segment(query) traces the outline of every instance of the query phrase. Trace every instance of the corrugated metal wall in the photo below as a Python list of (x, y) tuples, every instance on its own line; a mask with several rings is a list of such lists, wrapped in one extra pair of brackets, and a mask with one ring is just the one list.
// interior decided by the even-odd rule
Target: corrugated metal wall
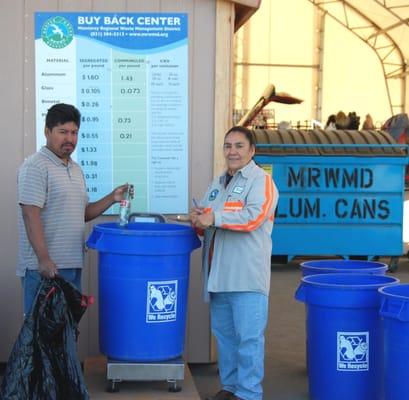
[[(190, 145), (190, 196), (201, 196), (212, 177), (212, 163), (208, 161), (213, 159), (215, 44), (216, 4), (215, 0), (11, 0), (1, 0), (0, 5), (1, 60), (0, 67), (0, 112), (2, 132), (0, 151), (0, 208), (0, 362), (5, 362), (20, 328), (22, 320), (21, 286), (15, 275), (18, 236), (17, 232), (16, 175), (19, 166), (27, 155), (35, 152), (35, 119), (34, 11), (47, 11), (138, 12), (187, 12), (189, 17), (189, 123)], [(192, 256), (189, 308), (189, 316), (186, 352), (190, 362), (207, 362), (210, 358), (210, 336), (207, 306), (201, 300), (200, 265), (199, 250)], [(96, 303), (87, 314), (81, 325), (80, 350), (82, 357), (98, 354), (98, 311)], [(85, 292), (97, 296), (97, 256), (90, 253), (87, 257), (83, 283)], [(97, 223), (109, 218), (99, 218)]]

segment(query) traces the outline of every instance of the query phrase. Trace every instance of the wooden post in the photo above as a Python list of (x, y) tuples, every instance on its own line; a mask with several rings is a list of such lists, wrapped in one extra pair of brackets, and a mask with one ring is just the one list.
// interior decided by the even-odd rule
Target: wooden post
[(232, 126), (232, 92), (233, 70), (233, 51), (234, 29), (234, 20), (235, 14), (234, 5), (231, 1), (221, 0), (216, 0), (216, 32), (215, 77), (214, 125), (214, 150), (213, 175), (217, 177), (223, 170), (225, 165), (222, 150), (224, 135), (228, 129)]

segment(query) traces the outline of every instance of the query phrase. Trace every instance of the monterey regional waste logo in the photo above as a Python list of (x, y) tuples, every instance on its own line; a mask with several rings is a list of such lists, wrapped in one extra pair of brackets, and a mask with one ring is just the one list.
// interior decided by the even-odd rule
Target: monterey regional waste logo
[(147, 303), (146, 322), (148, 323), (171, 322), (176, 320), (177, 306), (177, 280), (170, 281), (163, 281), (147, 282)]
[(369, 332), (337, 332), (337, 371), (369, 371)]
[(58, 49), (63, 48), (69, 45), (72, 40), (74, 35), (74, 31), (72, 26), (70, 22), (65, 18), (60, 16), (56, 16), (47, 20), (43, 25), (41, 29), (41, 35), (44, 42), (50, 47)]

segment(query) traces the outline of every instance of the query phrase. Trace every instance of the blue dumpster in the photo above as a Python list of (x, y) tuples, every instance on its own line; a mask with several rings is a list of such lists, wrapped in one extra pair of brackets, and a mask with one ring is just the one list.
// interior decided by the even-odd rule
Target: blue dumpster
[(335, 273), (356, 273), (365, 274), (363, 273), (384, 275), (389, 267), (385, 264), (380, 262), (355, 260), (313, 260), (311, 261), (307, 261), (300, 264), (303, 276), (318, 274)]
[(381, 313), (384, 336), (384, 381), (385, 389), (384, 400), (398, 400), (409, 399), (409, 382), (408, 378), (409, 364), (409, 284), (401, 284), (379, 289), (382, 298)]
[(306, 320), (307, 334), (307, 361), (309, 388), (311, 400), (382, 400), (383, 352), (382, 333), (379, 314), (380, 302), (379, 288), (399, 282), (397, 278), (381, 275), (359, 274), (344, 274), (320, 274), (303, 277), (296, 293), (296, 299), (306, 304), (307, 316)]
[(363, 256), (369, 259), (375, 256), (392, 256), (391, 267), (396, 267), (397, 257), (403, 254), (402, 232), (405, 166), (408, 162), (408, 150), (406, 145), (397, 144), (388, 133), (371, 131), (341, 131), (301, 130), (253, 130), (257, 145), (255, 161), (272, 175), (280, 193), (280, 198), (276, 212), (273, 236), (273, 255), (291, 258), (302, 255), (355, 256)]
[(95, 226), (87, 242), (88, 247), (99, 251), (99, 339), (100, 351), (111, 359), (134, 362), (147, 361), (160, 361), (174, 358), (182, 355), (185, 338), (186, 314), (188, 290), (190, 252), (200, 246), (200, 241), (191, 227), (176, 224), (148, 223), (131, 223), (124, 229), (115, 223), (103, 223)]

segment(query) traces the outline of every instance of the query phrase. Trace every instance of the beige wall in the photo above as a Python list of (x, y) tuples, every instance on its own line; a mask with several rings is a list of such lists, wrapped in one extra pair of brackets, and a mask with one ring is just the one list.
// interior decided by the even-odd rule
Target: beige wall
[(0, 361), (4, 361), (7, 356), (16, 335), (18, 327), (21, 321), (22, 306), (20, 285), (15, 275), (15, 269), (17, 248), (16, 207), (16, 170), (23, 159), (24, 127), (24, 59), (23, 55), (24, 31), (22, 24), (24, 12), (23, 1), (9, 1), (7, 5), (3, 1), (0, 7), (0, 34), (4, 40), (1, 45), (2, 61), (0, 65), (1, 72), (0, 87), (0, 113), (2, 124), (2, 131), (0, 151), (0, 185), (2, 189), (1, 198), (0, 225), (0, 330)]
[[(5, 362), (22, 323), (21, 286), (15, 274), (17, 247), (16, 206), (16, 172), (24, 158), (35, 151), (34, 23), (33, 12), (38, 11), (151, 12), (187, 12), (189, 17), (189, 126), (190, 148), (190, 197), (200, 197), (213, 175), (213, 135), (214, 127), (216, 4), (214, 0), (27, 0), (1, 0), (0, 5), (0, 32), (3, 39), (1, 49), (2, 54), (0, 67), (1, 81), (0, 114), (3, 134), (0, 149), (0, 187), (2, 188), (0, 222), (0, 322), (0, 362)], [(199, 250), (192, 256), (189, 307), (188, 335), (186, 351), (190, 362), (208, 362), (211, 353), (208, 309), (201, 299)], [(98, 354), (97, 303), (85, 315), (81, 328), (80, 347), (82, 356)], [(97, 296), (97, 258), (95, 252), (88, 252), (84, 275), (84, 292)], [(221, 38), (230, 43), (232, 37)], [(97, 222), (101, 222), (110, 218), (100, 218)], [(229, 95), (218, 92), (218, 96)]]

